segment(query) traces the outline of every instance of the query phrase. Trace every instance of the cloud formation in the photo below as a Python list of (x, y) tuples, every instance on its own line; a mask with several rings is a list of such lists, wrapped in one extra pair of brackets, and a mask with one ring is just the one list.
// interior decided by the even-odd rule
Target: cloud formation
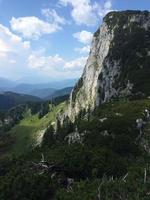
[(23, 51), (24, 52), (28, 51), (30, 48), (30, 42), (28, 41), (23, 41), (22, 38), (14, 34), (6, 27), (1, 24), (0, 25), (0, 58), (1, 56), (6, 57), (11, 54), (16, 55), (21, 55)]
[[(42, 9), (38, 16), (12, 17), (10, 21), (10, 29), (0, 24), (0, 68), (1, 76), (12, 76), (15, 78), (23, 76), (28, 76), (33, 77), (38, 73), (39, 77), (43, 75), (43, 77), (52, 77), (61, 78), (76, 77), (80, 76), (85, 65), (87, 59), (87, 55), (90, 50), (90, 44), (92, 40), (93, 34), (89, 31), (93, 31), (93, 26), (90, 30), (90, 27), (84, 27), (89, 26), (97, 25), (97, 22), (108, 12), (112, 9), (112, 5), (111, 0), (105, 0), (103, 4), (98, 4), (96, 0), (59, 0), (59, 7), (54, 7)], [(54, 38), (55, 46), (50, 46), (54, 44), (49, 44), (48, 37), (44, 37), (44, 35), (53, 33), (58, 31), (62, 29), (66, 24), (70, 24), (69, 28), (62, 32), (62, 34), (58, 35)], [(61, 50), (65, 47), (66, 42), (68, 42), (69, 50), (68, 58), (66, 58), (66, 52)], [(71, 50), (79, 53), (78, 57), (70, 59), (69, 56), (73, 57)], [(59, 9), (62, 9), (61, 13), (64, 13), (65, 17), (59, 16)], [(65, 9), (71, 11), (68, 19), (68, 13), (65, 13)], [(70, 23), (70, 19), (73, 19), (75, 23)], [(73, 34), (72, 38), (72, 43), (69, 34)], [(77, 31), (73, 35), (74, 30)], [(66, 5), (67, 9), (63, 7)], [(74, 37), (77, 41), (73, 40)], [(44, 44), (45, 48), (42, 48)], [(71, 13), (72, 18), (70, 16)], [(35, 40), (39, 40), (38, 42)], [(82, 25), (84, 26), (77, 26)]]
[(71, 71), (77, 72), (83, 70), (84, 67), (87, 59), (87, 57), (81, 57), (71, 60), (66, 60), (59, 55), (55, 54), (57, 55), (51, 56), (46, 56), (48, 57), (41, 55), (41, 56), (37, 54), (33, 54), (29, 56), (28, 60), (29, 66), (33, 69), (40, 70), (44, 72), (49, 74), (54, 73), (55, 75), (57, 71), (58, 75), (60, 73), (73, 72)]
[(59, 0), (59, 2), (62, 6), (66, 6), (70, 5), (72, 7), (71, 14), (72, 17), (76, 23), (76, 24), (81, 25), (83, 24), (87, 26), (91, 26), (95, 25), (98, 21), (100, 17), (102, 17), (106, 14), (112, 9), (112, 5), (111, 0), (106, 0), (103, 5), (102, 3), (101, 5), (96, 2), (97, 1), (93, 2), (92, 0)]
[(0, 74), (1, 72), (0, 76), (8, 77), (12, 77), (17, 78), (19, 74), (21, 74), (23, 70), (24, 72), (27, 71), (27, 62), (26, 58), (27, 58), (31, 51), (31, 49), (30, 42), (22, 39), (22, 38), (14, 34), (6, 27), (1, 24), (0, 25)]
[(33, 69), (43, 70), (48, 72), (48, 71), (50, 72), (54, 70), (58, 70), (60, 71), (65, 62), (64, 62), (63, 58), (62, 58), (58, 55), (50, 56), (46, 56), (48, 57), (41, 55), (41, 56), (37, 54), (33, 54), (29, 56), (28, 60), (29, 66)]
[(73, 37), (77, 39), (80, 43), (84, 44), (85, 46), (79, 48), (75, 48), (75, 51), (79, 53), (80, 54), (85, 54), (87, 55), (90, 51), (90, 46), (93, 36), (94, 35), (90, 32), (84, 30), (80, 32), (78, 32), (73, 34)]
[(32, 76), (36, 73), (46, 77), (66, 78), (71, 77), (79, 77), (84, 67), (86, 61), (86, 57), (80, 57), (73, 60), (68, 59), (64, 59), (62, 56), (58, 55), (59, 54), (53, 55), (45, 56), (45, 51), (43, 50), (35, 50), (30, 46), (30, 42), (25, 40), (11, 32), (8, 28), (0, 24), (0, 68), (1, 76), (3, 76), (9, 78), (12, 76), (17, 79), (18, 77), (19, 79), (22, 75), (25, 76)]
[(12, 17), (11, 22), (10, 20), (11, 29), (17, 33), (21, 34), (24, 38), (33, 39), (39, 39), (42, 35), (46, 34), (50, 34), (62, 29), (62, 24), (63, 26), (66, 22), (64, 18), (59, 16), (55, 10), (53, 8), (52, 10), (48, 9), (42, 9), (41, 14), (46, 17), (46, 20), (42, 20), (34, 16), (24, 17), (20, 17), (18, 18)]
[(87, 57), (81, 57), (76, 59), (75, 59), (65, 63), (64, 68), (65, 69), (69, 70), (70, 71), (78, 71), (79, 69), (79, 71), (83, 70), (84, 67), (86, 63), (87, 59)]
[(80, 32), (78, 32), (73, 34), (74, 39), (75, 38), (80, 42), (84, 44), (89, 44), (92, 40), (93, 34), (90, 32), (84, 30)]
[(90, 45), (86, 45), (86, 46), (79, 48), (75, 48), (75, 51), (79, 53), (80, 54), (88, 54), (90, 51)]
[(52, 9), (46, 8), (41, 10), (42, 15), (46, 17), (47, 20), (50, 24), (54, 24), (57, 25), (60, 29), (60, 25), (65, 25), (67, 22), (65, 18), (61, 16), (59, 16), (55, 9)]

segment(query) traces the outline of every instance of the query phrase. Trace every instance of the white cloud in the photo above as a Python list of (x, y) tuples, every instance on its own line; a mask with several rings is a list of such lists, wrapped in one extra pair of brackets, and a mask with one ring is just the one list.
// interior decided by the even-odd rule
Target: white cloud
[(64, 6), (71, 5), (72, 9), (71, 13), (72, 17), (77, 24), (80, 25), (84, 24), (85, 25), (90, 26), (95, 25), (98, 21), (100, 16), (101, 17), (102, 17), (108, 12), (112, 9), (112, 5), (110, 0), (107, 0), (103, 3), (105, 4), (98, 4), (96, 1), (94, 2), (90, 0), (59, 0), (59, 3)]
[(30, 54), (32, 50), (31, 49), (30, 43), (29, 41), (25, 41), (20, 37), (14, 34), (6, 27), (1, 24), (0, 25), (0, 76), (9, 77), (9, 78), (14, 77), (18, 77), (18, 74), (22, 74), (26, 73), (28, 68), (27, 65), (27, 61), (26, 59)]
[(41, 11), (42, 15), (44, 15), (49, 23), (53, 24), (53, 23), (58, 26), (60, 25), (64, 25), (68, 22), (65, 20), (66, 19), (58, 15), (56, 11), (53, 9), (49, 10), (51, 9), (47, 8), (46, 9), (42, 9)]
[(14, 59), (10, 60), (11, 65), (12, 64), (16, 64), (16, 60), (12, 60)]
[(75, 48), (75, 51), (81, 54), (88, 54), (90, 51), (90, 45), (86, 45), (88, 46), (85, 46), (81, 48)]
[(109, 0), (107, 0), (104, 5), (104, 8), (107, 10), (111, 10), (112, 6), (112, 2)]
[(64, 79), (69, 77), (70, 78), (75, 78), (80, 76), (84, 67), (87, 58), (85, 57), (80, 57), (76, 59), (73, 60), (65, 59), (59, 55), (53, 55), (45, 56), (45, 49), (35, 50), (33, 50), (31, 45), (29, 41), (24, 40), (20, 37), (13, 33), (6, 27), (0, 24), (0, 76), (2, 76), (8, 78), (18, 79), (19, 78), (26, 77), (26, 80), (31, 80), (36, 80), (40, 81), (40, 76), (44, 81), (44, 76), (46, 80), (55, 79), (53, 78), (59, 79), (57, 78)]
[(0, 52), (1, 56), (2, 54), (6, 56), (8, 55), (6, 54), (21, 54), (21, 53), (29, 50), (30, 48), (30, 42), (28, 41), (23, 41), (22, 38), (16, 35), (11, 32), (10, 31), (8, 28), (0, 24)]
[(79, 71), (83, 70), (84, 67), (86, 63), (87, 59), (87, 57), (82, 57), (75, 59), (65, 63), (64, 68), (64, 69), (74, 71), (76, 71), (81, 70)]
[(91, 42), (93, 35), (92, 33), (84, 30), (80, 32), (78, 32), (74, 34), (73, 35), (74, 38), (78, 39), (78, 41), (84, 44), (89, 44)]
[(45, 34), (49, 34), (57, 31), (58, 29), (58, 27), (53, 24), (54, 25), (49, 24), (49, 23), (39, 19), (39, 18), (33, 16), (31, 17), (25, 17), (15, 18), (13, 17), (10, 22), (12, 30), (23, 35), (24, 38), (34, 39), (38, 39), (41, 35)]
[(21, 17), (17, 18), (13, 17), (12, 18), (10, 22), (12, 30), (20, 34), (25, 38), (34, 39), (38, 39), (44, 34), (50, 34), (56, 32), (61, 29), (62, 29), (62, 25), (66, 24), (66, 20), (62, 17), (60, 17), (54, 9), (50, 10), (51, 9), (42, 9), (41, 12), (44, 17), (46, 17), (46, 19), (45, 21), (38, 18), (34, 16), (25, 17)]
[(29, 56), (28, 61), (30, 67), (34, 69), (39, 69), (49, 72), (47, 71), (51, 72), (53, 70), (61, 70), (61, 69), (64, 64), (64, 62), (63, 57), (62, 59), (59, 55), (49, 56), (48, 57), (37, 55), (39, 54), (33, 54)]
[[(83, 57), (77, 58), (73, 60), (66, 60), (60, 56), (59, 55), (49, 56), (46, 57), (41, 55), (41, 56), (37, 54), (33, 54), (29, 56), (28, 61), (30, 68), (37, 70), (41, 70), (41, 72), (45, 72), (45, 73), (53, 75), (51, 74), (57, 74), (57, 76), (61, 74), (61, 75), (63, 74), (64, 75), (72, 72), (72, 71), (76, 73), (77, 71), (77, 74), (80, 70), (80, 75), (85, 65), (87, 58), (88, 57)], [(71, 75), (74, 76), (74, 74)]]
[(90, 0), (60, 0), (60, 4), (65, 6), (70, 5), (72, 6), (72, 9), (71, 14), (76, 23), (80, 25), (83, 24), (90, 25), (94, 25), (97, 20), (96, 14), (93, 12), (93, 8), (91, 4)]
[(102, 18), (103, 17), (108, 13), (112, 11), (113, 9), (112, 8), (112, 4), (111, 0), (106, 0), (104, 4), (102, 5), (101, 5), (96, 2), (94, 4), (94, 8), (97, 13), (98, 17)]
[(88, 54), (90, 51), (90, 44), (92, 40), (93, 36), (94, 35), (90, 32), (83, 30), (83, 31), (75, 33), (74, 35), (73, 33), (73, 37), (75, 38), (80, 42), (85, 45), (86, 46), (84, 46), (80, 48), (75, 48), (75, 51), (79, 53), (80, 54)]
[[(19, 37), (11, 32), (8, 28), (0, 24), (0, 72), (0, 76), (6, 77), (9, 78), (13, 77), (15, 79), (23, 77), (21, 76), (28, 77), (32, 75), (33, 79), (37, 77), (46, 77), (53, 78), (55, 77), (56, 79), (61, 78), (61, 79), (71, 77), (79, 77), (81, 74), (85, 64), (87, 58), (85, 57), (80, 57), (76, 59), (72, 60), (69, 60), (65, 59), (59, 55), (55, 55), (45, 56), (45, 52), (44, 49), (33, 51), (33, 50), (30, 45), (30, 41), (25, 41), (20, 37)], [(36, 77), (35, 75), (36, 72)]]

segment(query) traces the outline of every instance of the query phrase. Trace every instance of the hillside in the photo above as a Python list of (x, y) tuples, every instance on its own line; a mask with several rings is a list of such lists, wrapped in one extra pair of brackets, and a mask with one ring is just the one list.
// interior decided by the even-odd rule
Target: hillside
[(4, 93), (0, 93), (0, 110), (7, 110), (15, 106), (20, 104), (24, 104), (28, 102), (36, 102), (41, 101), (41, 99), (37, 97), (29, 95), (21, 94), (19, 94), (11, 92), (2, 92)]
[[(23, 117), (24, 118), (9, 131), (7, 132), (8, 136), (10, 136), (6, 139), (8, 139), (9, 142), (9, 138), (10, 137), (10, 140), (13, 140), (13, 142), (9, 147), (9, 151), (6, 151), (6, 155), (13, 155), (17, 156), (25, 154), (28, 152), (29, 152), (35, 147), (39, 145), (41, 145), (43, 137), (44, 134), (47, 128), (52, 124), (54, 125), (55, 120), (58, 113), (59, 112), (63, 109), (65, 109), (66, 105), (65, 102), (58, 105), (59, 106), (49, 105), (49, 112), (41, 118), (40, 119), (38, 113), (32, 114), (30, 109), (24, 112)], [(3, 156), (5, 155), (3, 151)], [(0, 148), (1, 150), (1, 146)]]

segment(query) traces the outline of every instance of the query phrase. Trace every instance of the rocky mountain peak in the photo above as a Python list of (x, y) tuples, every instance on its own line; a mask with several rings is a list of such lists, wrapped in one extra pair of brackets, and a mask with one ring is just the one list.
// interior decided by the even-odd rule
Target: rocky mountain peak
[(67, 113), (65, 114), (74, 122), (75, 117), (83, 110), (93, 109), (103, 103), (110, 101), (114, 99), (123, 98), (128, 98), (145, 97), (150, 95), (150, 25), (150, 12), (146, 11), (124, 11), (120, 12), (111, 12), (104, 17), (103, 23), (93, 36), (90, 53), (85, 67), (82, 75), (78, 82), (71, 93), (70, 100)]

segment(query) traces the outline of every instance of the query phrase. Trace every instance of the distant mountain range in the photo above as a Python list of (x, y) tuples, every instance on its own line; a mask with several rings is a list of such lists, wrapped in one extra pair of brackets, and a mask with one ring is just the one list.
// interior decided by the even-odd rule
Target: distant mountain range
[(45, 88), (41, 89), (35, 89), (28, 93), (31, 95), (33, 95), (43, 99), (47, 99), (47, 97), (53, 95), (56, 91), (57, 93), (57, 90), (53, 88)]
[(0, 77), (0, 110), (7, 110), (17, 105), (26, 103), (28, 102), (45, 101), (61, 97), (65, 97), (70, 94), (72, 89), (76, 82), (76, 80), (75, 79), (69, 80), (60, 81), (47, 83), (35, 84), (29, 84), (23, 83), (18, 85), (15, 81), (11, 81)]
[[(12, 92), (22, 94), (26, 94), (39, 97), (39, 98), (48, 99), (53, 95), (55, 95), (51, 98), (61, 96), (58, 94), (59, 92), (64, 95), (68, 94), (68, 90), (70, 94), (70, 89), (68, 88), (72, 88), (75, 84), (77, 81), (77, 79), (73, 79), (58, 81), (46, 83), (36, 84), (20, 83), (19, 85), (17, 82), (8, 80), (3, 78), (0, 78), (0, 91), (3, 92), (9, 91)], [(63, 89), (63, 91), (60, 90)], [(65, 89), (66, 88), (68, 89)]]
[(70, 94), (73, 88), (74, 87), (66, 87), (68, 88), (64, 88), (60, 90), (57, 90), (45, 98), (45, 100), (55, 99), (56, 98), (61, 96), (65, 96)]
[(15, 81), (13, 81), (0, 77), (0, 91), (3, 91), (8, 89), (11, 88), (15, 87), (17, 84), (16, 85)]
[(29, 102), (36, 102), (41, 101), (41, 99), (37, 97), (29, 95), (21, 94), (19, 94), (11, 92), (3, 92), (5, 93), (1, 93), (0, 96), (0, 110), (7, 110), (11, 108), (20, 104), (23, 104)]
[[(8, 110), (13, 107), (18, 105), (27, 103), (28, 102), (36, 102), (52, 100), (58, 102), (62, 99), (66, 100), (67, 97), (68, 99), (70, 92), (71, 94), (72, 87), (68, 87), (60, 90), (51, 89), (47, 89), (35, 90), (34, 93), (34, 97), (33, 95), (23, 94), (16, 93), (12, 92), (1, 92), (0, 95), (0, 111)], [(41, 98), (37, 97), (39, 96), (43, 97)], [(45, 97), (46, 93), (48, 95)]]

